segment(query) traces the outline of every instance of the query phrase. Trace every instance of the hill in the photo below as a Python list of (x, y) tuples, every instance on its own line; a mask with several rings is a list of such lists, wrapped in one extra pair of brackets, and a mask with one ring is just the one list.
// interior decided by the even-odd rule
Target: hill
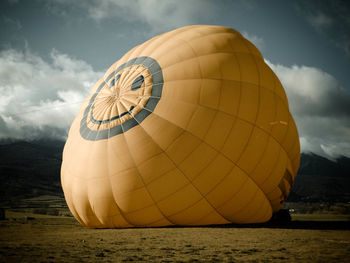
[[(45, 195), (63, 197), (63, 194), (60, 183), (60, 169), (64, 144), (62, 141), (43, 140), (30, 142), (20, 141), (15, 142), (7, 141), (3, 141), (0, 145), (0, 195), (1, 205), (11, 206), (14, 201), (29, 198)], [(350, 202), (350, 158), (344, 157), (334, 160), (330, 160), (312, 153), (310, 154), (302, 154), (300, 168), (291, 193), (287, 200), (290, 202)]]
[(43, 141), (24, 142), (26, 141), (10, 142), (3, 142), (0, 146), (0, 199), (2, 205), (11, 205), (17, 200), (43, 195), (64, 196), (60, 184), (60, 169), (62, 158), (62, 153), (64, 142), (60, 141), (55, 141), (41, 140)]
[(308, 154), (302, 153), (301, 158), (300, 167), (292, 189), (292, 192), (287, 200), (290, 201), (297, 202), (301, 201), (306, 202), (350, 202), (350, 158), (342, 157), (335, 160), (330, 160), (312, 153)]

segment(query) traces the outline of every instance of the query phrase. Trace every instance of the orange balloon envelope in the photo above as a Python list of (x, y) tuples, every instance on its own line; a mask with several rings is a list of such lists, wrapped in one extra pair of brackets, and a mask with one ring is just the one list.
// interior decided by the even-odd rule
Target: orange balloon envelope
[(290, 113), (287, 98), (281, 83), (265, 62), (258, 49), (238, 32), (224, 26), (185, 26), (184, 27), (155, 37), (132, 49), (110, 67), (105, 74), (95, 85), (90, 94), (83, 103), (70, 129), (64, 151), (61, 172), (62, 185), (67, 203), (72, 213), (79, 222), (87, 227), (106, 228), (145, 226), (199, 225), (267, 222), (273, 213), (279, 210), (289, 193), (299, 166), (300, 148), (296, 125)]

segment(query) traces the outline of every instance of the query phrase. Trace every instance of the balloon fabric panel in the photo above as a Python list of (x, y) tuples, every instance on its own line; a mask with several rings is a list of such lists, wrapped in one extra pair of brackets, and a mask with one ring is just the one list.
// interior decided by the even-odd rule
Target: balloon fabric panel
[(265, 62), (259, 50), (238, 32), (227, 27), (198, 25), (184, 27), (159, 35), (132, 49), (110, 67), (92, 89), (90, 94), (83, 103), (70, 129), (64, 150), (61, 172), (62, 185), (67, 203), (74, 217), (84, 226), (96, 228), (146, 227), (178, 225), (203, 225), (237, 223), (258, 223), (268, 221), (274, 212), (278, 211), (289, 194), (299, 166), (300, 156), (300, 146), (297, 128), (289, 109), (287, 97), (279, 80)]

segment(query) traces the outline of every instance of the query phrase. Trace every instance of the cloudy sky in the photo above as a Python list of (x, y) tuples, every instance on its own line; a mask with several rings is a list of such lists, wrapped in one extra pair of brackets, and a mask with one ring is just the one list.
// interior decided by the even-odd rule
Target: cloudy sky
[(64, 0), (0, 0), (0, 139), (66, 138), (69, 127), (82, 100), (88, 93), (95, 81), (100, 78), (108, 67), (130, 49), (156, 35), (185, 25), (198, 24), (211, 24), (231, 27), (239, 31), (259, 48), (267, 62), (280, 79), (286, 90), (292, 113), (296, 121), (300, 136), (302, 151), (315, 153), (332, 158), (344, 155), (350, 157), (350, 7), (348, 1), (334, 0), (325, 1), (319, 0), (262, 1), (256, 0), (217, 1), (203, 0), (88, 0), (84, 1)]

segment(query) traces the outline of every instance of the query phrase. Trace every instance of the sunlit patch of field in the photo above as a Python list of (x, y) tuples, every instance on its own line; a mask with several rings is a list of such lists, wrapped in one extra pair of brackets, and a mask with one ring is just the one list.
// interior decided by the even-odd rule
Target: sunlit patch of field
[(350, 221), (350, 215), (342, 214), (321, 214), (315, 213), (313, 214), (292, 214), (292, 220), (297, 221), (295, 220), (302, 221), (319, 221), (323, 222), (328, 221), (334, 222), (339, 221)]
[[(347, 228), (348, 222), (341, 221), (343, 226), (336, 222), (340, 227), (335, 227), (334, 223), (325, 221), (316, 223), (316, 229), (308, 228), (313, 225), (312, 215), (293, 215), (293, 220), (298, 220), (302, 223), (298, 225), (292, 220), (290, 227), (265, 225), (251, 226), (195, 227), (157, 228), (109, 229), (89, 229), (81, 226), (71, 217), (32, 214), (20, 212), (6, 211), (7, 220), (0, 221), (0, 262), (143, 262), (346, 262), (350, 257), (350, 232)], [(292, 226), (298, 226), (295, 230)]]

